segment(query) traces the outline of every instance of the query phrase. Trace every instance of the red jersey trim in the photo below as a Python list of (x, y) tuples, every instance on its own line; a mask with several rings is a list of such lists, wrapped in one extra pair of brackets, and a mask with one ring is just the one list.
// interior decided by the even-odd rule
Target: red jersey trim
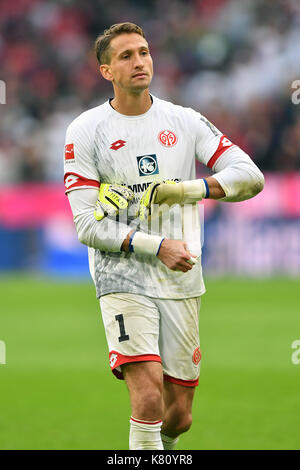
[(64, 175), (64, 182), (66, 190), (66, 194), (70, 190), (82, 187), (86, 187), (99, 188), (100, 186), (100, 182), (90, 179), (84, 177), (78, 174), (73, 172), (69, 172)]
[(223, 135), (220, 140), (219, 145), (216, 151), (210, 159), (207, 164), (208, 167), (210, 168), (214, 167), (213, 166), (222, 154), (227, 150), (234, 145), (225, 135)]
[(164, 380), (171, 383), (175, 383), (175, 384), (184, 386), (189, 387), (193, 387), (198, 386), (199, 382), (199, 378), (198, 378), (195, 380), (185, 380), (177, 378), (172, 377), (164, 374)]
[(125, 380), (124, 379), (122, 372), (118, 371), (116, 368), (124, 364), (136, 362), (150, 361), (157, 362), (161, 363), (161, 359), (160, 356), (153, 354), (144, 354), (140, 355), (130, 356), (123, 355), (113, 350), (114, 351), (110, 351), (109, 355), (110, 365), (112, 371), (117, 378), (121, 380)]

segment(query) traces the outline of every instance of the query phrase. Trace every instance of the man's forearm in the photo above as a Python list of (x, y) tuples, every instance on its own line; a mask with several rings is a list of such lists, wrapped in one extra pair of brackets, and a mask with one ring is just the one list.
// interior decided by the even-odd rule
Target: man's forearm
[(140, 217), (144, 218), (152, 204), (156, 204), (161, 205), (165, 204), (171, 206), (175, 204), (192, 204), (205, 198), (216, 199), (221, 199), (225, 201), (241, 201), (252, 197), (262, 190), (264, 183), (264, 177), (258, 168), (246, 153), (237, 147), (228, 150), (226, 155), (223, 155), (219, 162), (216, 164), (214, 169), (216, 173), (210, 177), (184, 181), (176, 184), (172, 181), (166, 181), (160, 184), (153, 184), (148, 187), (141, 201)]
[(128, 233), (132, 231), (132, 228), (126, 224), (117, 221), (108, 217), (103, 218), (101, 221), (97, 221), (94, 216), (94, 210), (98, 195), (98, 191), (93, 189), (83, 189), (81, 190), (76, 190), (69, 193), (68, 196), (78, 236), (80, 242), (90, 247), (98, 249), (102, 251), (115, 252), (120, 252), (122, 244), (126, 238)]
[(218, 181), (213, 177), (209, 177), (205, 178), (207, 182), (209, 190), (209, 198), (214, 199), (219, 199), (225, 197), (226, 195), (222, 187)]
[(97, 221), (94, 216), (94, 208), (97, 198), (97, 191), (91, 189), (75, 190), (69, 193), (69, 200), (73, 214), (79, 241), (84, 244), (90, 247), (109, 252), (127, 252), (131, 251), (140, 254), (157, 255), (162, 241), (163, 237), (155, 235), (150, 235), (140, 232), (136, 232), (132, 238), (131, 236), (135, 231), (128, 225), (105, 216), (102, 220)]

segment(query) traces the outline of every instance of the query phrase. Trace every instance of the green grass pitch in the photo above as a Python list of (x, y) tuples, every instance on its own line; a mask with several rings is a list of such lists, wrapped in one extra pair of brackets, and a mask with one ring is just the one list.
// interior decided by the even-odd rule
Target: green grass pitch
[[(0, 449), (128, 449), (128, 436), (130, 411), (128, 394), (124, 382), (115, 379), (109, 369), (107, 347), (98, 303), (92, 283), (71, 283), (17, 276), (0, 279), (1, 314), (0, 319), (0, 340), (5, 341), (7, 365), (0, 365)], [(300, 449), (300, 365), (293, 365), (291, 360), (293, 340), (300, 339), (300, 290), (298, 281), (285, 279), (263, 280), (219, 279), (206, 281), (207, 291), (202, 301), (200, 321), (202, 360), (200, 383), (196, 393), (193, 411), (194, 421), (191, 430), (180, 438), (179, 449)]]

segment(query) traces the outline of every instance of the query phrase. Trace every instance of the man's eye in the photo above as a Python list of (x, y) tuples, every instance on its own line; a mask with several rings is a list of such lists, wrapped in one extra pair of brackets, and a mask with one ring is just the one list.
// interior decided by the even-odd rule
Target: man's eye
[(124, 54), (123, 59), (125, 59), (129, 58), (129, 55), (125, 55)]

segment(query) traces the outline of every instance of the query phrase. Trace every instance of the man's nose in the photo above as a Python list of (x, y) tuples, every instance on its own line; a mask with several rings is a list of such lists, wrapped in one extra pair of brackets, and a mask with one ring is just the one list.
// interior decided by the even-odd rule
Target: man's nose
[(137, 53), (134, 57), (134, 67), (143, 67), (144, 63), (143, 65), (143, 61), (140, 55), (138, 54)]

